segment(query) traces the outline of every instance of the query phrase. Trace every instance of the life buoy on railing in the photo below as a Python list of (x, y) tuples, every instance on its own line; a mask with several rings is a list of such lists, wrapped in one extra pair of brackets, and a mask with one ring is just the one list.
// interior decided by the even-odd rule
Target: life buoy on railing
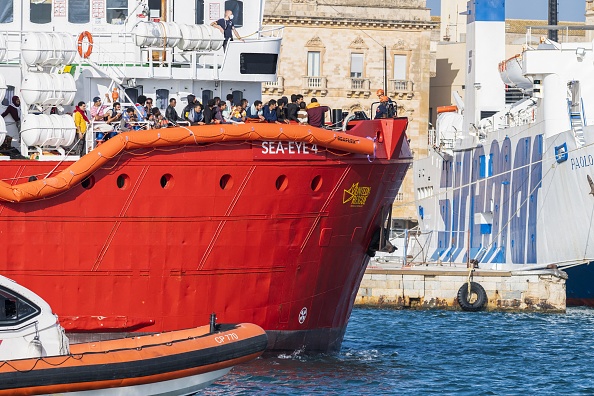
[[(82, 31), (84, 32), (81, 32), (78, 38), (78, 52), (81, 57), (86, 59), (87, 58), (91, 55), (93, 47), (93, 38), (91, 33), (87, 31)], [(87, 41), (87, 48), (85, 52), (83, 54), (83, 42), (86, 37)]]

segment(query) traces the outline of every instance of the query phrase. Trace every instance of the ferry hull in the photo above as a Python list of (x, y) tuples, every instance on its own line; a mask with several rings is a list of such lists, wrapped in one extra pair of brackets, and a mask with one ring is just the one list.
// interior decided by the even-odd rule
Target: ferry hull
[(568, 279), (566, 285), (567, 289), (567, 306), (579, 306), (594, 307), (594, 288), (591, 281), (594, 277), (594, 266), (593, 263), (566, 268), (564, 270), (568, 275)]
[[(43, 296), (59, 316), (66, 331), (85, 337), (98, 333), (158, 332), (197, 326), (213, 311), (222, 322), (253, 322), (265, 329), (270, 337), (269, 348), (280, 350), (304, 349), (322, 351), (339, 350), (355, 296), (367, 264), (369, 243), (386, 217), (411, 160), (400, 152), (411, 153), (404, 147), (406, 120), (395, 120), (397, 128), (385, 132), (385, 142), (378, 144), (377, 158), (351, 154), (338, 156), (320, 147), (319, 152), (290, 157), (277, 152), (266, 157), (261, 142), (243, 142), (155, 149), (140, 149), (113, 159), (80, 185), (50, 199), (24, 203), (3, 203), (0, 208), (0, 233), (6, 235), (0, 272)], [(51, 162), (11, 161), (1, 167), (2, 179), (20, 183), (22, 178), (62, 170), (67, 166)], [(369, 122), (370, 128), (381, 128), (380, 122)]]

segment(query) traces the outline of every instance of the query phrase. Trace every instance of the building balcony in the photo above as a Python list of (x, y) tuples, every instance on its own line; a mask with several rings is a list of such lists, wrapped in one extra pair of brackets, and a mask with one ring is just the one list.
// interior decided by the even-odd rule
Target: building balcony
[(389, 80), (390, 83), (389, 88), (389, 93), (392, 98), (397, 96), (402, 99), (404, 97), (411, 100), (414, 95), (413, 88), (414, 90), (414, 82), (407, 80)]
[(278, 94), (280, 95), (284, 93), (284, 78), (280, 76), (277, 76), (277, 80), (272, 82), (264, 82), (262, 85), (262, 93), (265, 94)]
[(370, 80), (362, 78), (350, 78), (350, 87), (347, 91), (347, 97), (362, 97), (367, 98), (371, 95), (370, 86)]
[(327, 86), (327, 78), (320, 76), (304, 76), (302, 83), (302, 93), (305, 95), (309, 94), (316, 95), (324, 96), (328, 93)]

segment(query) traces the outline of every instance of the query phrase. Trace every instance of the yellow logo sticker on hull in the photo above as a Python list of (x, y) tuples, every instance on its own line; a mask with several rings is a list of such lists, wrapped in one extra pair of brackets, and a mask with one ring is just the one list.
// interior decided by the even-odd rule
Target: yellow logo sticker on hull
[(349, 189), (345, 189), (343, 195), (343, 205), (350, 202), (352, 207), (360, 207), (365, 205), (367, 197), (369, 196), (371, 189), (370, 187), (360, 187), (358, 183), (354, 183)]

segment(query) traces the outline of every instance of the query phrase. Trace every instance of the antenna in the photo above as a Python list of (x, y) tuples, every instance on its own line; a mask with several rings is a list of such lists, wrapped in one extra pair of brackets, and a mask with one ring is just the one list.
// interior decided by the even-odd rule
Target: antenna
[[(557, 0), (548, 0), (548, 25), (558, 25), (558, 5)], [(553, 41), (558, 42), (558, 30), (548, 30), (548, 38)]]

